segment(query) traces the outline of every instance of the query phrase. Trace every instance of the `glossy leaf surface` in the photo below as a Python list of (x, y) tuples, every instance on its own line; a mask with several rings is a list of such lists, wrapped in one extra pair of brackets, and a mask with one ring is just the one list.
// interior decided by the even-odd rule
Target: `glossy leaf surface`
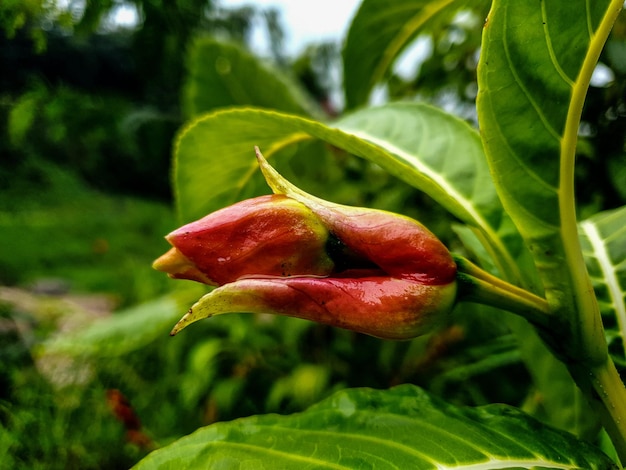
[(569, 469), (607, 469), (616, 468), (610, 459), (593, 447), (577, 440), (570, 435), (547, 427), (511, 407), (494, 405), (477, 408), (461, 408), (452, 406), (411, 385), (404, 385), (389, 390), (351, 389), (339, 392), (304, 412), (287, 416), (273, 415), (255, 416), (226, 423), (218, 423), (201, 429), (151, 454), (137, 465), (136, 469), (159, 468), (175, 468), (179, 469), (208, 468), (300, 469), (305, 468), (336, 469), (372, 468), (381, 469), (413, 468), (426, 469), (548, 468)]
[[(573, 114), (587, 88), (590, 76), (581, 76), (583, 66), (601, 39), (598, 29), (610, 2), (603, 0), (590, 7), (586, 2), (553, 1), (536, 3), (496, 1), (485, 26), (484, 47), (480, 65), (479, 113), (488, 157), (498, 177), (497, 183), (504, 198), (508, 202), (526, 233), (539, 235), (559, 231), (561, 214), (559, 199), (568, 188), (562, 186), (567, 175), (562, 174), (573, 162), (578, 118)], [(575, 125), (573, 136), (571, 125)]]

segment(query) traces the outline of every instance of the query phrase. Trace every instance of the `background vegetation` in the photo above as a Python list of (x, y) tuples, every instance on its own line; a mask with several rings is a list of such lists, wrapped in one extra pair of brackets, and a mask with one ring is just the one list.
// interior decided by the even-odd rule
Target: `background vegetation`
[[(0, 7), (0, 66), (4, 72), (0, 78), (0, 416), (0, 460), (9, 468), (128, 468), (151, 450), (209, 423), (258, 413), (298, 411), (343, 388), (365, 386), (383, 388), (402, 383), (415, 383), (455, 403), (475, 405), (496, 402), (510, 403), (558, 426), (571, 430), (572, 416), (552, 416), (545, 410), (546, 398), (533, 383), (518, 344), (508, 325), (491, 321), (478, 309), (469, 321), (459, 318), (434, 335), (405, 343), (392, 343), (293, 319), (238, 315), (201, 322), (183, 336), (170, 339), (166, 333), (203, 288), (172, 282), (150, 269), (150, 262), (167, 248), (162, 236), (178, 225), (172, 202), (169, 170), (173, 138), (187, 118), (219, 107), (248, 104), (331, 118), (342, 113), (343, 104), (331, 98), (338, 90), (331, 73), (341, 66), (341, 44), (314, 44), (298, 58), (284, 57), (279, 13), (250, 6), (231, 11), (210, 0), (145, 1), (86, 2), (4, 2)], [(626, 204), (626, 67), (626, 19), (622, 13), (602, 57), (602, 67), (585, 107), (578, 151), (578, 203), (581, 216)], [(481, 28), (487, 5), (482, 4), (434, 27), (429, 35), (418, 37), (427, 58), (410, 62), (410, 71), (392, 67), (379, 94), (383, 100), (405, 99), (431, 102), (475, 123), (476, 67)], [(317, 195), (346, 203), (385, 208), (417, 217), (454, 248), (457, 244), (453, 221), (427, 197), (367, 163), (337, 150), (332, 165), (315, 164), (305, 181), (297, 180), (302, 168), (284, 164), (283, 173)], [(263, 60), (272, 63), (290, 84), (286, 93), (273, 93), (263, 79), (264, 68), (249, 49), (251, 26), (265, 23), (273, 55)], [(124, 29), (113, 21), (117, 8), (136, 8), (139, 24)], [(577, 419), (578, 433), (596, 440), (597, 422)], [(258, 78), (256, 87), (236, 81), (252, 69)], [(356, 107), (368, 96), (346, 96), (345, 108)], [(346, 63), (346, 80), (353, 80), (358, 66)], [(299, 151), (314, 153), (316, 144), (303, 144)], [(202, 66), (212, 58), (215, 69)]]

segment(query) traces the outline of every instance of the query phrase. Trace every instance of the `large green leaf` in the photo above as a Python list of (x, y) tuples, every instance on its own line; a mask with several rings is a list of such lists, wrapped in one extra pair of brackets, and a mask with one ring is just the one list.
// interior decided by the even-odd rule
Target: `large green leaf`
[(240, 105), (246, 105), (271, 108), (301, 115), (320, 115), (321, 111), (303, 91), (297, 82), (280, 70), (254, 56), (236, 44), (217, 41), (207, 37), (202, 37), (195, 40), (190, 46), (186, 61), (188, 73), (183, 89), (183, 109), (187, 117), (192, 117), (216, 108)]
[(177, 142), (175, 175), (179, 211), (186, 222), (241, 199), (252, 188), (263, 191), (253, 176), (258, 173), (252, 151), (253, 145), (258, 145), (267, 157), (295, 143), (315, 138), (376, 163), (391, 173), (428, 194), (461, 220), (474, 228), (508, 277), (517, 280), (522, 277), (516, 260), (524, 251), (520, 236), (501, 206), (490, 178), (478, 134), (464, 122), (433, 107), (415, 103), (396, 103), (377, 108), (363, 109), (347, 116), (331, 125), (327, 125), (300, 117), (255, 109), (227, 110), (200, 117), (183, 130)]
[(597, 214), (589, 219), (582, 221), (579, 225), (580, 237), (584, 252), (586, 264), (591, 277), (600, 306), (609, 342), (615, 360), (626, 366), (626, 358), (624, 354), (626, 342), (626, 206), (621, 208)]
[(561, 319), (567, 318), (569, 327), (559, 331), (567, 340), (568, 356), (580, 355), (582, 360), (601, 361), (605, 353), (597, 319), (598, 311), (594, 296), (581, 294), (591, 290), (578, 240), (573, 189), (574, 161), (580, 116), (589, 80), (612, 24), (622, 5), (623, 1), (603, 0), (595, 2), (560, 0), (529, 2), (495, 0), (484, 30), (482, 51), (479, 66), (478, 112), (483, 142), (501, 199), (529, 246), (543, 280), (548, 300)]
[(257, 416), (211, 425), (150, 454), (137, 465), (134, 469), (171, 468), (182, 469), (215, 468), (284, 469), (299, 468), (355, 469), (359, 468), (396, 469), (402, 468), (435, 469), (555, 468), (562, 469), (610, 469), (617, 468), (611, 460), (596, 448), (567, 434), (547, 427), (511, 407), (494, 405), (477, 408), (464, 408), (452, 406), (411, 385), (403, 385), (390, 390), (354, 389), (340, 392), (304, 412), (288, 416), (272, 415)]
[(350, 27), (343, 52), (344, 68), (344, 83), (346, 98), (346, 105), (350, 108), (365, 104), (373, 87), (385, 78), (397, 57), (419, 34), (428, 33), (441, 24), (450, 21), (462, 8), (477, 8), (484, 11), (488, 4), (488, 0), (364, 0), (354, 18)]

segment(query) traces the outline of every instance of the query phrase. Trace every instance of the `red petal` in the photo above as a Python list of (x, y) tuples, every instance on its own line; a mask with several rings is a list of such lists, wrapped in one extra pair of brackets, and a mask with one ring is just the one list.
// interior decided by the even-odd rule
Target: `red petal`
[(409, 339), (426, 333), (443, 321), (453, 306), (456, 289), (455, 282), (444, 286), (426, 285), (407, 280), (382, 277), (371, 277), (351, 279), (295, 277), (285, 278), (243, 279), (221, 287), (206, 296), (203, 307), (210, 313), (202, 317), (223, 313), (236, 312), (270, 313), (297, 317), (352, 330), (387, 339)]
[(333, 265), (324, 248), (329, 234), (317, 217), (303, 204), (281, 195), (269, 195), (243, 201), (211, 214), (199, 220), (186, 225), (169, 234), (166, 238), (175, 247), (202, 273), (215, 285), (222, 285), (247, 275), (270, 275), (279, 276), (302, 275), (329, 275), (332, 271)]
[(438, 285), (451, 283), (456, 277), (456, 265), (444, 244), (425, 227), (413, 219), (389, 212), (370, 209), (333, 205), (329, 204), (328, 207), (321, 208), (316, 205), (315, 212), (340, 240), (359, 255), (371, 261), (391, 276), (414, 280), (422, 283)]

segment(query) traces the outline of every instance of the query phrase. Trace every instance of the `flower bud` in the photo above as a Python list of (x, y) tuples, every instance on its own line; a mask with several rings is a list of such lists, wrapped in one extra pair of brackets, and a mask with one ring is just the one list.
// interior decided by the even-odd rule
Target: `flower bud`
[(329, 232), (316, 215), (303, 204), (282, 195), (269, 195), (243, 201), (215, 212), (199, 220), (186, 225), (169, 234), (166, 238), (173, 248), (154, 262), (153, 268), (166, 272), (173, 278), (194, 280), (211, 285), (223, 285), (247, 276), (274, 276), (287, 277), (297, 275), (308, 275), (325, 276), (333, 271), (334, 264), (326, 252)]
[(175, 247), (153, 263), (155, 268), (167, 272), (171, 277), (195, 280), (219, 287), (200, 299), (171, 331), (175, 334), (192, 322), (218, 314), (241, 311), (294, 316), (389, 339), (409, 339), (426, 333), (440, 323), (453, 308), (456, 298), (456, 265), (446, 247), (420, 223), (404, 216), (384, 211), (338, 205), (310, 196), (281, 177), (265, 160), (257, 149), (258, 160), (267, 182), (276, 194), (244, 201), (216, 212), (171, 233), (166, 239)]
[(430, 332), (446, 319), (454, 304), (456, 293), (455, 282), (443, 285), (429, 285), (407, 280), (380, 276), (355, 278), (318, 278), (308, 277), (286, 278), (255, 278), (245, 279), (219, 287), (200, 299), (178, 323), (170, 333), (174, 335), (191, 323), (204, 318), (231, 312), (268, 313), (295, 317), (355, 331), (384, 339), (403, 340), (414, 338)]

